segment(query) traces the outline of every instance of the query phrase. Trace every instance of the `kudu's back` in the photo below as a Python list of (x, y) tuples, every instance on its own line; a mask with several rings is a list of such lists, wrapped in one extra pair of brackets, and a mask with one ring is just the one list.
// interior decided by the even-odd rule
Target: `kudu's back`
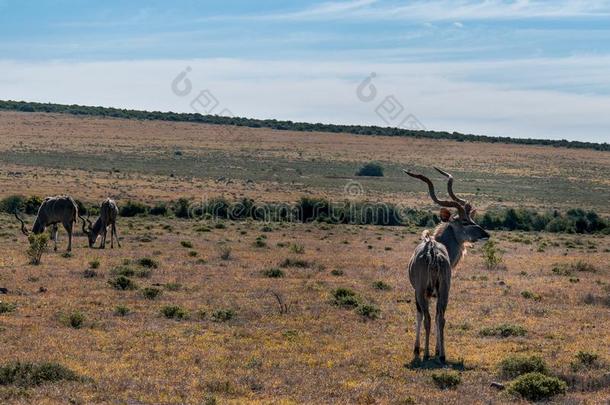
[(444, 245), (438, 242), (426, 232), (424, 233), (422, 242), (416, 247), (409, 264), (409, 279), (416, 292), (419, 291), (425, 291), (426, 297), (437, 296), (442, 283), (446, 284), (441, 287), (449, 287), (451, 275), (451, 265), (449, 255)]
[(55, 197), (47, 197), (42, 203), (39, 209), (33, 230), (35, 233), (43, 231), (44, 228), (52, 224), (60, 223), (65, 224), (76, 222), (78, 214), (78, 208), (76, 203), (70, 196), (59, 196)]

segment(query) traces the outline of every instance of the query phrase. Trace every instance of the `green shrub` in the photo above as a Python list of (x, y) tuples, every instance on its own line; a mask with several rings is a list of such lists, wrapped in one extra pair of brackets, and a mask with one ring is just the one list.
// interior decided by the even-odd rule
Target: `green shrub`
[(536, 301), (540, 301), (542, 298), (539, 294), (531, 292), (532, 291), (525, 290), (520, 293), (523, 298), (528, 299), (532, 299)]
[(236, 314), (236, 312), (232, 309), (218, 309), (213, 312), (211, 317), (212, 321), (217, 322), (223, 322), (228, 321), (234, 318)]
[(344, 271), (341, 269), (335, 269), (331, 270), (330, 274), (334, 276), (342, 276), (344, 275)]
[(87, 269), (83, 271), (83, 277), (86, 278), (94, 278), (98, 275), (96, 271), (92, 269)]
[(188, 252), (188, 256), (191, 257), (196, 257), (198, 256), (198, 252), (193, 250), (192, 250)]
[(563, 381), (555, 377), (548, 376), (538, 372), (532, 372), (520, 376), (510, 383), (508, 387), (508, 392), (522, 397), (530, 401), (539, 401), (547, 399), (559, 394), (565, 393), (568, 385)]
[(333, 302), (336, 305), (347, 308), (355, 308), (360, 304), (360, 300), (356, 293), (352, 290), (347, 288), (337, 288), (332, 292)]
[(222, 260), (229, 260), (231, 257), (232, 250), (231, 247), (227, 246), (220, 246), (219, 249), (219, 255)]
[(149, 209), (149, 207), (141, 203), (132, 201), (129, 201), (123, 205), (120, 209), (120, 215), (123, 217), (133, 217), (139, 215), (143, 215), (147, 213)]
[(290, 245), (290, 250), (292, 253), (299, 254), (303, 254), (305, 250), (305, 248), (304, 246), (299, 244), (294, 243)]
[(357, 313), (365, 318), (372, 319), (376, 319), (380, 317), (381, 312), (379, 308), (373, 304), (369, 303), (364, 303), (366, 304), (359, 304), (356, 310)]
[(61, 321), (67, 326), (71, 327), (75, 329), (80, 329), (84, 324), (85, 320), (85, 316), (81, 311), (76, 310), (68, 314), (66, 314), (61, 317)]
[(515, 356), (510, 356), (502, 360), (499, 365), (501, 375), (505, 378), (514, 378), (527, 373), (536, 372), (546, 374), (548, 370), (544, 360), (538, 356), (514, 355)]
[(25, 207), (25, 197), (18, 195), (12, 195), (4, 198), (0, 201), (0, 211), (10, 214), (17, 212), (23, 211)]
[(181, 284), (177, 283), (166, 283), (163, 287), (169, 291), (179, 291), (182, 286)]
[(263, 271), (263, 274), (268, 277), (271, 278), (280, 278), (284, 277), (285, 274), (281, 269), (277, 268), (271, 268)]
[(147, 299), (152, 300), (156, 299), (161, 293), (162, 292), (160, 289), (152, 287), (147, 287), (141, 290), (141, 292), (143, 297)]
[(492, 336), (504, 338), (514, 336), (523, 336), (527, 333), (526, 329), (521, 326), (517, 325), (509, 324), (504, 324), (493, 327), (489, 327), (481, 329), (480, 334), (482, 336)]
[(599, 355), (595, 353), (586, 351), (579, 351), (575, 356), (577, 360), (571, 363), (571, 367), (575, 372), (583, 369), (587, 369), (596, 368), (598, 365)]
[(0, 301), (0, 314), (8, 313), (10, 312), (14, 312), (16, 309), (16, 305), (12, 303), (9, 303)]
[(483, 246), (482, 251), (483, 249), (483, 257), (485, 265), (488, 270), (492, 270), (497, 268), (501, 264), (502, 260), (502, 256), (497, 248), (497, 244), (492, 240), (488, 240)]
[(131, 267), (127, 265), (120, 265), (115, 267), (110, 270), (110, 274), (116, 276), (120, 276), (131, 277), (135, 275), (135, 270)]
[(446, 389), (455, 387), (461, 383), (461, 377), (459, 373), (455, 371), (439, 371), (437, 372), (433, 372), (431, 376), (434, 383), (441, 389)]
[(96, 269), (100, 267), (100, 263), (99, 259), (94, 259), (90, 261), (89, 262), (89, 267), (92, 269)]
[(162, 202), (160, 202), (156, 204), (149, 210), (150, 215), (157, 216), (163, 216), (167, 215), (168, 209), (166, 204)]
[(186, 310), (179, 306), (175, 305), (168, 305), (163, 307), (162, 306), (161, 312), (166, 318), (171, 319), (182, 320), (188, 318), (188, 313)]
[(356, 173), (357, 176), (364, 176), (383, 177), (384, 173), (384, 170), (380, 163), (374, 162), (370, 162), (363, 165)]
[(279, 266), (284, 268), (289, 267), (306, 268), (310, 266), (310, 263), (305, 260), (300, 259), (286, 258), (279, 265)]
[(32, 233), (28, 235), (29, 246), (26, 251), (26, 255), (28, 256), (30, 264), (37, 265), (41, 263), (42, 256), (48, 250), (47, 245), (48, 245), (49, 237), (47, 233), (35, 234)]
[(185, 198), (181, 198), (174, 202), (173, 207), (174, 215), (178, 218), (189, 218), (190, 216), (190, 201)]
[(129, 308), (126, 306), (122, 305), (118, 305), (115, 309), (114, 314), (117, 316), (126, 316), (131, 312)]
[(137, 285), (132, 280), (125, 276), (121, 275), (117, 277), (108, 281), (108, 284), (112, 286), (114, 288), (118, 290), (133, 290), (137, 289)]
[(375, 281), (373, 284), (373, 288), (378, 290), (387, 291), (391, 290), (392, 288), (390, 285), (382, 281)]
[(14, 362), (0, 366), (0, 385), (12, 385), (22, 387), (32, 387), (40, 385), (44, 383), (49, 383), (63, 381), (78, 381), (82, 379), (76, 373), (62, 365), (55, 363), (41, 363), (19, 362)]
[(138, 264), (143, 267), (155, 269), (158, 268), (158, 262), (153, 259), (149, 257), (145, 257), (138, 260)]
[(264, 237), (258, 236), (260, 237), (257, 237), (254, 243), (254, 246), (260, 248), (267, 247), (267, 243)]
[(187, 248), (193, 248), (193, 246), (192, 242), (188, 241), (182, 241), (180, 242), (182, 247)]

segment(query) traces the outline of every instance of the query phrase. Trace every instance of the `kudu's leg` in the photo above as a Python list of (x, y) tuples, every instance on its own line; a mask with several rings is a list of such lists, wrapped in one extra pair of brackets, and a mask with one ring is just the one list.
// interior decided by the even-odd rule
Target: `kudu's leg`
[(121, 246), (119, 240), (119, 239), (116, 228), (114, 221), (112, 225), (112, 230), (117, 242), (118, 247), (120, 248)]
[(110, 229), (111, 237), (111, 249), (113, 249), (113, 245), (114, 239), (113, 237), (114, 233), (114, 229), (111, 225), (111, 231)]
[(72, 239), (73, 223), (71, 222), (69, 223), (64, 223), (63, 225), (68, 234), (68, 244), (67, 251), (69, 252), (71, 251)]
[(51, 236), (54, 242), (54, 251), (57, 251), (57, 240), (58, 228), (57, 224), (53, 224), (51, 228)]
[(420, 343), (421, 325), (423, 317), (423, 313), (419, 304), (416, 297), (416, 306), (417, 312), (416, 317), (417, 315), (416, 326), (416, 333), (414, 349), (414, 356), (415, 358), (419, 358), (420, 352)]
[(105, 249), (106, 238), (107, 234), (107, 229), (105, 226), (102, 231), (101, 244), (101, 249)]
[(438, 357), (440, 362), (445, 363), (446, 358), (445, 354), (444, 339), (445, 313), (448, 302), (449, 290), (449, 283), (440, 286), (438, 293), (437, 305), (436, 310), (436, 329), (437, 343), (435, 352)]
[(417, 294), (416, 300), (420, 310), (421, 310), (421, 316), (423, 316), (424, 326), (425, 331), (424, 350), (424, 358), (425, 360), (429, 358), (429, 340), (431, 323), (431, 319), (429, 311), (429, 300), (426, 298), (424, 290), (419, 294)]

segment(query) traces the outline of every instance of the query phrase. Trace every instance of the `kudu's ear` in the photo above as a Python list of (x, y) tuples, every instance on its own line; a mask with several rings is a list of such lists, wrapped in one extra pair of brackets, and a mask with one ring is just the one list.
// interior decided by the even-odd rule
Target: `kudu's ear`
[(443, 207), (443, 208), (440, 209), (440, 218), (442, 222), (449, 222), (451, 218), (451, 211), (448, 209)]

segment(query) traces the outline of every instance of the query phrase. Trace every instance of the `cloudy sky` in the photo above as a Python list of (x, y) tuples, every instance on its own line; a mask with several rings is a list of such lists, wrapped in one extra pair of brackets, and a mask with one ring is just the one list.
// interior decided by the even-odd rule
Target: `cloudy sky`
[(61, 0), (31, 2), (0, 0), (0, 99), (84, 104), (168, 111), (211, 113), (298, 121), (403, 126), (420, 125), (428, 129), (495, 135), (610, 142), (610, 0), (564, 1), (501, 0), (419, 1), (377, 0), (328, 1), (233, 0), (221, 1), (115, 1), (93, 2)]

